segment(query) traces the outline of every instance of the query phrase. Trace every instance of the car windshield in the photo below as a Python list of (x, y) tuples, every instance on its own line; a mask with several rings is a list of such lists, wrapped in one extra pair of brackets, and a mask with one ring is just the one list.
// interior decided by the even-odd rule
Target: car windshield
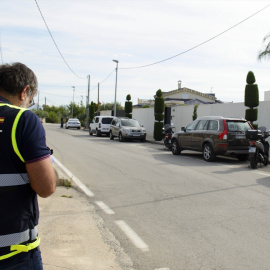
[(138, 121), (137, 120), (129, 119), (122, 119), (121, 122), (122, 126), (135, 127), (140, 127), (140, 125)]
[(102, 118), (102, 124), (111, 124), (111, 123), (113, 119), (114, 118), (105, 117), (107, 118)]
[(247, 130), (250, 130), (251, 128), (251, 127), (248, 122), (244, 121), (236, 121), (228, 120), (226, 121), (227, 125), (228, 131), (232, 131), (234, 132), (239, 131), (243, 132)]

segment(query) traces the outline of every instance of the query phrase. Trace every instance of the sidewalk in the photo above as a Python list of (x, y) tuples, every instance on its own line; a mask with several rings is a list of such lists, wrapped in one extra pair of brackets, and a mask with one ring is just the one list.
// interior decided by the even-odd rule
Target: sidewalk
[[(40, 245), (42, 254), (44, 270), (59, 270), (63, 269), (76, 270), (106, 270), (110, 269), (115, 270), (132, 270), (132, 262), (122, 249), (119, 242), (115, 238), (105, 227), (103, 220), (96, 214), (95, 206), (89, 202), (87, 196), (76, 189), (74, 185), (70, 189), (63, 186), (57, 186), (56, 192), (48, 198), (43, 198), (39, 197), (40, 217), (39, 226), (39, 234), (41, 238), (41, 243)], [(63, 179), (65, 177), (61, 169), (54, 165), (59, 174), (59, 178)]]
[[(133, 263), (127, 255), (122, 249), (119, 242), (115, 239), (114, 235), (107, 230), (101, 217), (96, 213), (94, 205), (89, 202), (89, 198), (77, 188), (74, 183), (70, 189), (63, 186), (68, 178), (59, 166), (53, 164), (59, 175), (59, 182), (55, 193), (47, 198), (43, 198), (39, 197), (40, 217), (39, 224), (39, 234), (41, 238), (41, 242), (40, 246), (42, 254), (44, 270), (59, 270), (63, 269), (76, 270), (133, 270)], [(151, 143), (163, 144), (163, 141), (155, 142), (152, 136), (147, 136), (147, 141)]]

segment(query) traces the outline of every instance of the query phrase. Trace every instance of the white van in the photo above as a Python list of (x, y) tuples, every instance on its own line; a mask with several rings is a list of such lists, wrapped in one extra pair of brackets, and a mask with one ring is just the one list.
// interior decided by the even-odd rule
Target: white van
[(106, 134), (106, 136), (109, 136), (110, 128), (112, 120), (116, 117), (110, 116), (95, 116), (93, 120), (91, 122), (89, 126), (89, 135), (92, 135), (93, 133), (98, 137), (102, 135), (102, 134)]

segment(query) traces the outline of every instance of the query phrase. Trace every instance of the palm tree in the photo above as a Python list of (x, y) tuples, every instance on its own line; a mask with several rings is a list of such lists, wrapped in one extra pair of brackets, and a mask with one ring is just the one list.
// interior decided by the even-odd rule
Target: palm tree
[(263, 58), (270, 58), (270, 33), (264, 37), (263, 42), (263, 43), (267, 41), (267, 40), (269, 41), (264, 50), (261, 50), (258, 55), (258, 60), (261, 60)]

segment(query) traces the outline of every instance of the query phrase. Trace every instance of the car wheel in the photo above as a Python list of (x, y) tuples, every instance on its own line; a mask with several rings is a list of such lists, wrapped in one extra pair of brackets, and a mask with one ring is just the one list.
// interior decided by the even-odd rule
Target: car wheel
[(263, 161), (264, 166), (267, 166), (269, 162), (268, 157), (266, 154), (264, 157), (264, 163)]
[(124, 141), (122, 134), (123, 133), (119, 133), (119, 141), (122, 142)]
[(179, 155), (181, 152), (179, 145), (176, 139), (175, 138), (172, 142), (172, 146), (171, 150), (174, 155)]
[(207, 144), (204, 144), (203, 149), (203, 156), (204, 160), (208, 161), (209, 162), (213, 161), (215, 158), (215, 154), (212, 147), (209, 143), (205, 143)]
[(141, 142), (145, 142), (146, 138), (145, 137), (141, 139)]
[(111, 130), (109, 136), (110, 134), (110, 140), (114, 140), (114, 135), (113, 137)]
[(248, 160), (249, 155), (247, 154), (240, 154), (242, 155), (237, 155), (238, 160), (240, 161), (244, 161)]
[(250, 158), (250, 166), (254, 169), (256, 169), (258, 164), (259, 160), (258, 152), (256, 150), (256, 153), (251, 157)]

